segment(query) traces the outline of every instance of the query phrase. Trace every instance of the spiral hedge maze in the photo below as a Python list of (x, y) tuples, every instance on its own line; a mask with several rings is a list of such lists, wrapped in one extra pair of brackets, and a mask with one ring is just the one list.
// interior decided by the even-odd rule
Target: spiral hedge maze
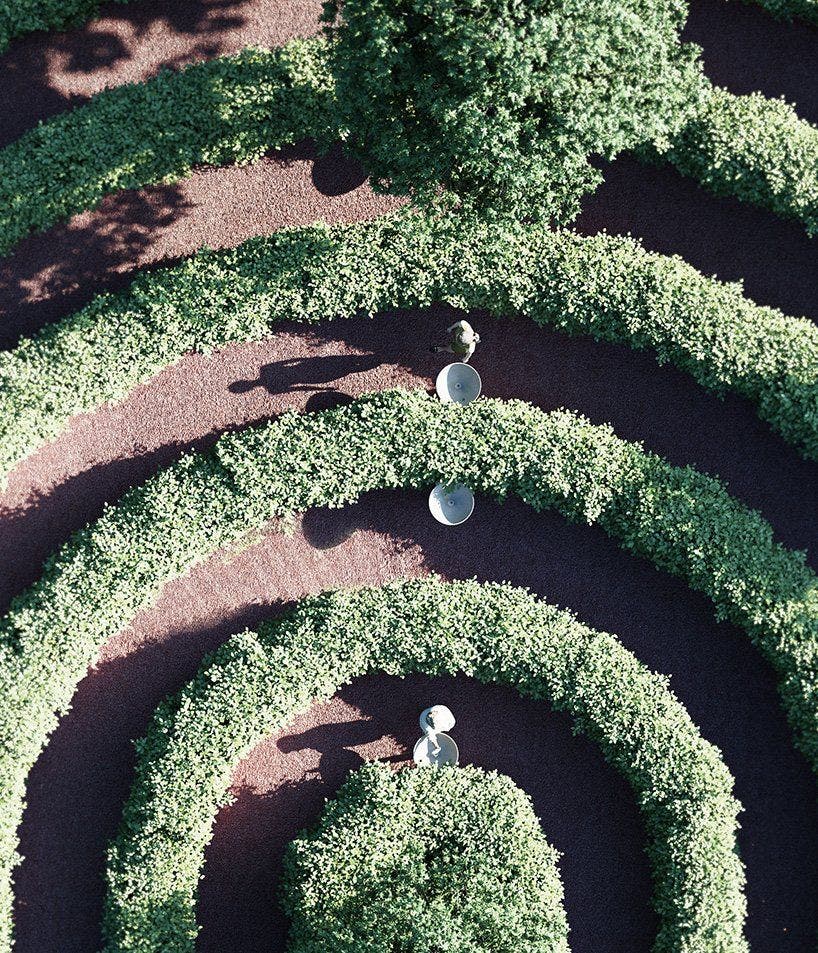
[(369, 672), (451, 674), (463, 671), (485, 682), (500, 682), (570, 713), (578, 729), (592, 738), (633, 788), (645, 820), (655, 881), (655, 904), (663, 920), (655, 949), (742, 949), (743, 873), (734, 845), (737, 804), (731, 794), (732, 780), (716, 748), (704, 741), (662, 678), (651, 674), (614, 637), (588, 629), (569, 615), (513, 587), (463, 582), (449, 585), (433, 579), (354, 591), (339, 591), (304, 600), (290, 615), (228, 641), (205, 664), (193, 681), (158, 710), (147, 734), (140, 743), (137, 776), (109, 862), (106, 920), (109, 949), (191, 951), (195, 936), (195, 892), (213, 816), (225, 799), (232, 768), (252, 747), (314, 701), (334, 694), (346, 681)]
[[(0, 152), (0, 254), (120, 190), (178, 181), (204, 165), (244, 164), (310, 137), (324, 149), (340, 138), (365, 160), (369, 147), (376, 186), (408, 195), (411, 207), (366, 224), (289, 229), (222, 251), (200, 251), (172, 267), (141, 275), (124, 292), (104, 295), (0, 355), (0, 485), (22, 460), (68, 429), (70, 418), (123, 398), (186, 354), (270, 337), (282, 321), (312, 322), (445, 303), (650, 351), (716, 394), (736, 393), (754, 404), (758, 416), (809, 460), (818, 460), (818, 333), (813, 322), (758, 305), (737, 286), (707, 278), (680, 259), (646, 252), (636, 240), (603, 234), (585, 238), (560, 225), (575, 198), (538, 177), (545, 148), (584, 189), (595, 184), (581, 150), (610, 154), (633, 148), (647, 162), (669, 162), (717, 194), (737, 196), (818, 233), (818, 131), (785, 103), (713, 87), (701, 75), (696, 49), (680, 48), (661, 11), (683, 22), (687, 7), (676, 0), (617, 0), (591, 25), (605, 41), (618, 6), (651, 14), (628, 22), (660, 60), (685, 76), (647, 136), (619, 100), (607, 112), (624, 119), (565, 153), (561, 114), (552, 141), (538, 143), (523, 109), (516, 142), (530, 164), (513, 170), (514, 147), (496, 166), (498, 181), (480, 182), (480, 155), (453, 175), (442, 159), (421, 183), (429, 154), (412, 154), (413, 139), (436, 144), (431, 124), (356, 127), (355, 88), (415, 81), (399, 69), (366, 72), (369, 0), (348, 0), (362, 33), (338, 27), (338, 6), (329, 3), (327, 36), (220, 57), (105, 92), (31, 130)], [(770, 525), (709, 475), (672, 464), (570, 411), (544, 411), (523, 402), (483, 398), (465, 408), (440, 404), (423, 392), (381, 391), (325, 413), (290, 415), (222, 437), (213, 450), (189, 454), (129, 492), (51, 556), (39, 580), (15, 599), (0, 628), (0, 952), (13, 949), (13, 880), (27, 776), (105, 643), (193, 566), (311, 508), (349, 504), (371, 490), (462, 483), (497, 501), (516, 496), (538, 513), (553, 508), (569, 521), (598, 525), (622, 546), (709, 597), (718, 617), (739, 625), (775, 671), (795, 744), (818, 772), (818, 581), (803, 556), (777, 543)], [(307, 597), (286, 614), (230, 638), (183, 688), (160, 705), (137, 749), (136, 777), (108, 858), (104, 934), (107, 953), (195, 950), (197, 889), (216, 813), (229, 799), (231, 772), (256, 745), (353, 679), (373, 672), (466, 675), (509, 686), (568, 714), (631, 786), (643, 818), (659, 923), (657, 953), (735, 953), (746, 950), (744, 872), (736, 841), (738, 810), (731, 772), (667, 686), (617, 641), (516, 587), (432, 578)], [(472, 769), (394, 774), (375, 764), (352, 776), (316, 827), (290, 845), (284, 886), (293, 953), (330, 949), (356, 953), (378, 922), (384, 952), (406, 939), (418, 902), (432, 905), (412, 949), (425, 950), (456, 935), (463, 949), (565, 951), (569, 946), (557, 859), (525, 795), (507, 779)], [(16, 36), (92, 17), (96, 2), (0, 2), (0, 51)], [(471, 206), (469, 197), (520, 182), (520, 168), (545, 200), (521, 220), (506, 209)], [(418, 802), (435, 796), (453, 803), (449, 852), (429, 852)], [(453, 50), (480, 49), (482, 27), (461, 38), (448, 0), (434, 0), (449, 34), (432, 35), (443, 63)], [(774, 15), (817, 20), (815, 0), (757, 0)], [(455, 916), (443, 885), (455, 873), (467, 882), (465, 907)], [(568, 62), (560, 95), (570, 100), (574, 80), (594, 71)], [(534, 63), (553, 40), (549, 26), (526, 52)], [(357, 73), (338, 54), (352, 34)], [(454, 127), (480, 114), (468, 100)], [(565, 3), (573, 25), (589, 8)], [(602, 43), (607, 74), (617, 73), (609, 47)], [(646, 80), (643, 107), (661, 94)], [(397, 14), (384, 7), (385, 29)]]
[[(29, 232), (42, 230), (86, 209), (95, 208), (108, 193), (187, 178), (198, 164), (252, 163), (269, 151), (312, 138), (327, 146), (344, 134), (333, 93), (334, 85), (322, 39), (295, 40), (278, 50), (249, 49), (239, 54), (191, 65), (176, 73), (167, 71), (146, 82), (102, 91), (85, 105), (49, 119), (0, 150), (0, 253), (7, 253)], [(818, 231), (818, 128), (798, 117), (791, 105), (759, 95), (737, 96), (703, 81), (700, 102), (687, 122), (668, 141), (641, 144), (639, 152), (652, 161), (667, 161), (717, 194), (731, 195), (800, 222), (811, 236)]]
[(289, 949), (293, 953), (324, 951), (329, 936), (339, 953), (354, 951), (364, 942), (381, 951), (392, 950), (409, 935), (426, 947), (445, 943), (486, 947), (511, 953), (521, 947), (542, 953), (568, 953), (568, 926), (562, 903), (563, 890), (557, 867), (558, 854), (546, 841), (530, 800), (509, 778), (470, 767), (451, 770), (394, 773), (374, 761), (353, 774), (326, 809), (316, 829), (292, 842), (285, 859), (284, 900), (292, 921)]

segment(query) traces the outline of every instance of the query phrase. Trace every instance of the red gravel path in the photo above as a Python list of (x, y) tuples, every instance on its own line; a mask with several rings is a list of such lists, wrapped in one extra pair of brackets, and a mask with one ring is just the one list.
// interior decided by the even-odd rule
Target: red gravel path
[[(380, 493), (344, 510), (310, 513), (292, 540), (270, 533), (260, 545), (227, 563), (217, 559), (167, 589), (160, 603), (109, 645), (32, 775), (18, 886), (19, 951), (97, 950), (104, 844), (114, 832), (130, 780), (131, 738), (140, 734), (157, 701), (189, 679), (203, 653), (280, 602), (330, 585), (369, 582), (434, 570), (449, 576), (512, 580), (574, 610), (587, 623), (613, 631), (650, 667), (673, 674), (673, 686), (706, 736), (722, 747), (745, 808), (740, 846), (748, 869), (749, 935), (755, 950), (812, 950), (818, 920), (818, 879), (813, 848), (818, 830), (814, 783), (802, 759), (793, 754), (770, 672), (737, 629), (714, 623), (708, 602), (641, 561), (626, 556), (600, 532), (481, 499), (470, 523), (453, 533), (431, 523), (421, 494)], [(562, 864), (574, 951), (648, 950), (653, 929), (642, 835), (631, 795), (590, 746), (570, 735), (565, 720), (505, 692), (467, 682), (370, 678), (310, 712), (254, 753), (237, 775), (238, 803), (219, 817), (201, 893), (202, 950), (281, 949), (282, 924), (272, 902), (281, 848), (361, 756), (406, 756), (418, 711), (431, 699), (445, 699), (455, 708), (463, 758), (507, 771), (533, 795), (547, 834), (565, 854)], [(111, 500), (189, 447), (209, 443), (224, 429), (290, 408), (313, 408), (384, 386), (429, 386), (439, 362), (425, 350), (429, 336), (447, 322), (447, 312), (328, 324), (312, 332), (289, 326), (270, 341), (184, 359), (118, 406), (75, 420), (71, 432), (18, 467), (0, 504), (0, 603), (37, 577), (43, 557)], [(818, 465), (804, 463), (735, 397), (719, 403), (671, 368), (658, 369), (648, 356), (531, 329), (525, 322), (479, 321), (484, 341), (476, 360), (488, 394), (577, 409), (680, 463), (692, 462), (728, 479), (735, 494), (762, 510), (784, 542), (813, 549), (818, 535)], [(181, 186), (130, 193), (25, 244), (0, 269), (0, 302), (10, 310), (4, 341), (68, 312), (100, 288), (123, 283), (135, 268), (177, 258), (204, 244), (228, 245), (287, 223), (364, 218), (386, 207), (339, 156), (316, 168), (303, 152), (287, 164), (273, 159), (251, 169), (204, 172)], [(178, 2), (173, 6), (141, 0), (113, 10), (113, 17), (68, 35), (25, 39), (0, 61), (0, 112), (0, 141), (105, 84), (149, 75), (159, 66), (314, 30), (316, 4)], [(714, 200), (673, 173), (620, 160), (609, 171), (607, 185), (587, 204), (581, 229), (633, 230), (661, 251), (678, 252), (706, 271), (744, 279), (751, 294), (792, 311), (818, 315), (815, 250), (798, 229), (734, 202)], [(703, 44), (710, 75), (739, 92), (755, 86), (797, 97), (803, 114), (816, 118), (818, 30), (781, 25), (743, 5), (696, 0), (688, 33)], [(518, 753), (503, 751), (500, 741), (517, 725), (522, 740)], [(501, 725), (487, 737), (485, 722)]]

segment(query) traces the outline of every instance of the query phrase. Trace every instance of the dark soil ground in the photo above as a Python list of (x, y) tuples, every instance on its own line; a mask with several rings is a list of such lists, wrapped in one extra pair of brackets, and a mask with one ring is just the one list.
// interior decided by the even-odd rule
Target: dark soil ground
[[(98, 948), (105, 843), (115, 832), (132, 771), (131, 739), (141, 734), (156, 703), (191, 677), (203, 653), (308, 591), (424, 573), (513, 581), (573, 610), (587, 623), (616, 633), (650, 668), (672, 675), (673, 687), (706, 737), (721, 747), (745, 809), (740, 844), (748, 875), (748, 935), (754, 951), (812, 951), (818, 927), (818, 819), (815, 784), (803, 759), (794, 753), (771, 673), (740, 630), (715, 622), (709, 603), (679, 582), (624, 554), (600, 531), (480, 499), (473, 519), (456, 531), (432, 523), (422, 494), (377, 493), (344, 510), (309, 512), (291, 539), (270, 532), (259, 545), (229, 561), (216, 558), (165, 590), (160, 602), (108, 645), (31, 776), (17, 885), (18, 950), (34, 953), (91, 953)], [(462, 759), (507, 772), (531, 794), (547, 835), (560, 850), (574, 952), (648, 951), (655, 931), (643, 829), (630, 791), (590, 744), (571, 735), (568, 721), (507, 691), (458, 680), (372, 678), (354, 684), (259, 747), (235, 774), (236, 804), (219, 815), (199, 896), (202, 951), (283, 950), (285, 925), (276, 908), (276, 879), (283, 848), (362, 758), (407, 759), (420, 709), (439, 700), (454, 708)], [(426, 348), (450, 321), (445, 309), (304, 327), (285, 327), (269, 341), (186, 358), (118, 405), (75, 420), (70, 432), (20, 465), (0, 501), (0, 605), (37, 577), (44, 557), (124, 491), (188, 449), (210, 444), (223, 430), (292, 409), (315, 409), (388, 385), (430, 387), (440, 363)], [(3, 344), (71, 311), (102, 288), (122, 286), (136, 269), (172, 261), (203, 245), (225, 246), (288, 224), (363, 219), (395, 204), (371, 194), (362, 172), (338, 153), (316, 163), (306, 147), (248, 168), (202, 171), (186, 183), (114, 196), (96, 210), (24, 242), (0, 267)], [(681, 464), (691, 463), (725, 478), (736, 495), (762, 512), (786, 544), (806, 549), (818, 569), (818, 465), (805, 463), (738, 399), (716, 400), (672, 368), (658, 368), (650, 357), (501, 320), (475, 319), (484, 340), (475, 359), (487, 394), (576, 409)], [(141, 0), (107, 7), (103, 19), (73, 32), (24, 38), (0, 59), (0, 143), (107, 85), (145, 78), (161, 67), (312, 32), (317, 26), (318, 3), (260, 0)], [(682, 255), (705, 272), (743, 281), (750, 296), (793, 313), (818, 317), (818, 248), (795, 226), (733, 201), (716, 199), (670, 170), (647, 168), (623, 157), (606, 170), (606, 184), (587, 204), (578, 229), (635, 233), (651, 248)], [(694, 0), (688, 36), (702, 45), (710, 77), (739, 93), (757, 89), (795, 101), (802, 116), (818, 121), (818, 30), (773, 22), (759, 9), (721, 0)]]

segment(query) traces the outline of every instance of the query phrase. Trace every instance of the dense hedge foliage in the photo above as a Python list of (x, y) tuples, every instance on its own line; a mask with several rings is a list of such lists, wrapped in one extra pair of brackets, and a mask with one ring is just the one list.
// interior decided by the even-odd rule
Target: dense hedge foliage
[(178, 72), (164, 71), (147, 82), (104, 90), (87, 104), (48, 120), (0, 151), (0, 255), (32, 230), (41, 230), (80, 211), (96, 207), (104, 196), (115, 191), (186, 178), (197, 164), (249, 163), (274, 149), (311, 137), (332, 139), (332, 95), (321, 40), (296, 40), (275, 51), (248, 48), (239, 54), (193, 64)]
[(374, 489), (462, 482), (495, 499), (514, 494), (538, 511), (554, 507), (569, 520), (597, 524), (632, 552), (681, 577), (713, 600), (719, 616), (744, 627), (780, 674), (785, 706), (801, 748), (818, 771), (818, 664), (818, 582), (801, 555), (776, 543), (770, 525), (730, 496), (718, 481), (689, 468), (680, 469), (565, 410), (545, 413), (525, 403), (481, 399), (464, 408), (442, 404), (422, 392), (391, 391), (361, 399), (347, 406), (318, 414), (286, 414), (273, 423), (223, 436), (213, 451), (186, 457), (126, 495), (93, 525), (77, 534), (48, 561), (42, 579), (17, 598), (0, 624), (0, 844), (0, 949), (8, 949), (11, 872), (27, 774), (100, 647), (157, 598), (163, 586), (220, 548), (241, 543), (273, 518), (323, 505), (341, 506)]
[(354, 771), (325, 809), (318, 825), (289, 844), (284, 860), (283, 906), (291, 921), (287, 953), (395, 953), (426, 953), (432, 951), (503, 953), (568, 953), (568, 924), (562, 904), (563, 890), (557, 867), (558, 854), (547, 842), (529, 797), (507, 777), (473, 767), (394, 771), (377, 761)]
[[(12, 39), (33, 31), (41, 30), (64, 29), (81, 23), (98, 13), (102, 0), (0, 0), (0, 53), (6, 49)], [(114, 2), (124, 3), (130, 0), (114, 0)]]
[(324, 7), (329, 26), (331, 66), (337, 89), (337, 114), (351, 146), (373, 174), (377, 186), (393, 192), (416, 195), (424, 204), (437, 198), (441, 184), (450, 196), (483, 212), (567, 222), (577, 216), (581, 195), (596, 188), (602, 177), (587, 161), (590, 154), (612, 155), (652, 140), (669, 141), (696, 107), (701, 77), (698, 48), (678, 40), (688, 12), (685, 0), (560, 0), (392, 0), (330, 0)]
[[(445, 584), (433, 579), (398, 583), (383, 588), (340, 591), (306, 599), (284, 618), (232, 638), (211, 657), (190, 684), (159, 707), (145, 737), (138, 744), (136, 776), (119, 835), (110, 851), (106, 911), (107, 953), (192, 953), (196, 933), (195, 894), (217, 807), (227, 802), (232, 769), (253, 747), (315, 701), (329, 697), (350, 680), (369, 672), (447, 674), (464, 672), (486, 682), (503, 683), (571, 714), (578, 729), (599, 744), (606, 758), (633, 786), (645, 824), (661, 927), (654, 947), (657, 953), (736, 953), (743, 950), (743, 870), (735, 850), (737, 802), (731, 796), (732, 779), (716, 748), (704, 740), (661, 676), (653, 675), (612, 636), (587, 629), (566, 612), (544, 604), (522, 589), (469, 582)], [(340, 950), (333, 937), (321, 950)]]
[(797, 18), (802, 18), (818, 25), (818, 0), (745, 0), (749, 2), (761, 6), (777, 18), (787, 21)]
[(679, 259), (648, 253), (630, 239), (599, 235), (587, 239), (541, 226), (487, 225), (457, 218), (432, 219), (406, 212), (367, 224), (290, 230), (247, 242), (233, 250), (201, 253), (173, 268), (142, 275), (122, 295), (103, 294), (78, 313), (46, 329), (11, 352), (0, 354), (0, 484), (20, 459), (63, 431), (70, 416), (125, 397), (132, 389), (189, 352), (266, 337), (280, 320), (312, 321), (443, 301), (466, 308), (483, 308), (497, 315), (524, 314), (539, 324), (653, 351), (660, 362), (671, 362), (714, 392), (734, 391), (755, 402), (759, 415), (807, 456), (818, 460), (818, 330), (811, 322), (756, 305), (742, 296), (740, 287), (707, 279)]
[(664, 155), (682, 173), (693, 177), (716, 194), (735, 197), (767, 208), (783, 218), (795, 219), (803, 223), (809, 235), (818, 234), (818, 128), (797, 116), (795, 109), (782, 100), (770, 99), (759, 93), (737, 96), (716, 86), (703, 103), (697, 116), (684, 126)]
[[(237, 55), (194, 64), (179, 72), (165, 71), (147, 82), (101, 91), (88, 104), (47, 120), (0, 151), (0, 255), (33, 230), (40, 230), (97, 204), (110, 192), (185, 178), (197, 164), (248, 163), (270, 150), (310, 137), (329, 144), (342, 133), (343, 111), (367, 91), (381, 93), (378, 77), (367, 74), (370, 87), (339, 74), (348, 87), (337, 99), (324, 40), (297, 40), (276, 51), (249, 49)], [(738, 97), (698, 82), (678, 103), (681, 85), (673, 94), (660, 85), (644, 87), (644, 108), (654, 94), (674, 106), (681, 130), (660, 110), (655, 112), (654, 145), (641, 150), (656, 160), (660, 150), (681, 170), (700, 179), (714, 190), (764, 205), (815, 230), (817, 131), (785, 104), (759, 95)], [(365, 160), (383, 179), (388, 164), (396, 190), (421, 190), (426, 198), (454, 162), (460, 179), (446, 181), (481, 204), (479, 174), (495, 175), (493, 208), (524, 206), (520, 212), (525, 221), (537, 216), (541, 207), (561, 204), (557, 192), (572, 180), (565, 169), (553, 180), (545, 167), (522, 163), (518, 151), (546, 149), (545, 138), (526, 146), (524, 140), (459, 153), (458, 136), (478, 136), (481, 119), (470, 104), (476, 125), (468, 126), (459, 114), (437, 118), (455, 125), (442, 131), (439, 156), (427, 162), (410, 151), (397, 122), (365, 129), (365, 115), (358, 117), (370, 154)], [(607, 66), (591, 75), (620, 106), (583, 112), (580, 103), (592, 96), (590, 87), (577, 99), (571, 81), (592, 82), (567, 71), (565, 88), (559, 90), (566, 116), (600, 137), (598, 147), (583, 146), (586, 152), (611, 151), (646, 140), (625, 122), (627, 84), (619, 88), (613, 51), (604, 44), (587, 56), (600, 58)], [(624, 36), (607, 37), (624, 43), (628, 30), (645, 31), (658, 43), (648, 75), (670, 75), (674, 69), (662, 59), (660, 35), (679, 16), (680, 0), (664, 0), (675, 12), (663, 26), (651, 19), (615, 21)], [(562, 42), (583, 44), (606, 33), (614, 21), (606, 22)], [(603, 8), (572, 0), (560, 8), (571, 7), (580, 19)], [(469, 167), (464, 157), (490, 155), (492, 161), (481, 170)], [(576, 153), (575, 173), (583, 179), (584, 154)], [(554, 132), (549, 148), (561, 149), (566, 137)], [(648, 0), (615, 0), (641, 8)]]

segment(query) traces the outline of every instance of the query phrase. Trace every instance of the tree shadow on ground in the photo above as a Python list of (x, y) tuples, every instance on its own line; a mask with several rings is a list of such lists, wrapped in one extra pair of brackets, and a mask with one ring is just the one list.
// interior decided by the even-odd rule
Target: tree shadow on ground
[[(151, 62), (156, 56), (156, 50), (140, 48), (148, 33), (161, 28), (163, 36), (162, 47), (175, 50), (174, 37), (188, 37), (192, 41), (182, 45), (184, 52), (160, 58), (161, 65), (170, 68), (198, 59), (212, 58), (226, 51), (224, 37), (244, 24), (253, 4), (243, 0), (135, 0), (126, 4), (109, 2), (100, 7), (100, 18), (66, 31), (35, 32), (14, 40), (8, 50), (0, 56), (0, 105), (0, 146), (13, 141), (41, 120), (81, 104), (89, 99), (86, 90), (97, 73), (114, 79), (113, 85), (136, 78), (146, 78), (138, 68), (132, 71), (125, 67), (132, 60)], [(64, 92), (59, 86), (79, 89), (73, 94)], [(157, 72), (154, 66), (147, 75)]]
[[(203, 243), (216, 246), (236, 244), (229, 233), (216, 235), (205, 243), (196, 219), (206, 219), (214, 210), (227, 216), (226, 230), (231, 227), (230, 214), (241, 216), (233, 210), (218, 207), (232, 194), (228, 188), (224, 197), (196, 198), (184, 182), (113, 193), (104, 199), (97, 210), (76, 215), (69, 220), (23, 239), (7, 256), (0, 259), (0, 349), (12, 348), (22, 336), (33, 335), (44, 326), (79, 310), (99, 293), (120, 291), (128, 286), (138, 274), (179, 263), (180, 254), (168, 254), (166, 249), (181, 247), (186, 255), (195, 253)], [(316, 195), (336, 198), (356, 190), (366, 178), (361, 167), (337, 146), (322, 154), (312, 141), (306, 141), (268, 155), (265, 160), (282, 171), (299, 162), (311, 162), (311, 179)], [(229, 169), (227, 175), (235, 174), (238, 185), (242, 170)], [(315, 218), (319, 218), (324, 208), (315, 208)]]
[[(78, 216), (45, 232), (31, 235), (14, 248), (10, 256), (0, 259), (0, 314), (4, 315), (0, 328), (0, 349), (11, 349), (24, 336), (30, 336), (47, 324), (80, 309), (96, 294), (122, 289), (132, 281), (140, 260), (158, 239), (157, 233), (185, 215), (191, 214), (194, 207), (185, 197), (181, 185), (168, 185), (145, 190), (120, 192), (106, 199), (99, 211)], [(165, 259), (163, 266), (174, 263)]]

